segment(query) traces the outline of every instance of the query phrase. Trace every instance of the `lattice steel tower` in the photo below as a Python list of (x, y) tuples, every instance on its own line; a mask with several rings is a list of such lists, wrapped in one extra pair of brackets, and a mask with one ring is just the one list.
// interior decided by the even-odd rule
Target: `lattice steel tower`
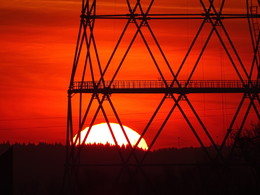
[[(174, 1), (159, 7), (164, 1), (148, 0), (126, 0), (123, 5), (111, 7), (106, 10), (99, 10), (99, 1), (95, 0), (82, 0), (82, 7), (80, 25), (68, 94), (67, 151), (65, 182), (66, 187), (74, 185), (78, 169), (83, 166), (80, 157), (81, 149), (75, 146), (80, 137), (72, 138), (86, 127), (92, 127), (95, 123), (107, 122), (116, 145), (117, 143), (109, 123), (114, 122), (120, 124), (122, 131), (130, 144), (122, 125), (128, 120), (135, 128), (135, 121), (131, 121), (126, 115), (143, 113), (138, 121), (142, 127), (139, 131), (141, 137), (136, 144), (137, 146), (141, 138), (149, 136), (148, 142), (149, 148), (142, 157), (137, 159), (138, 165), (143, 165), (146, 157), (165, 131), (171, 126), (176, 118), (181, 118), (199, 146), (203, 149), (210, 160), (225, 161), (226, 157), (222, 152), (223, 148), (227, 143), (231, 133), (239, 137), (246, 124), (252, 120), (257, 124), (260, 118), (259, 111), (260, 54), (259, 49), (259, 1), (247, 0), (239, 2), (242, 7), (231, 10), (228, 6), (229, 1), (221, 0), (182, 1), (183, 8), (175, 7)], [(234, 102), (235, 109), (228, 118), (225, 125), (220, 125), (222, 136), (218, 136), (207, 123), (205, 94), (210, 94), (210, 97), (220, 95), (222, 108), (226, 101)], [(137, 158), (135, 154), (136, 146), (132, 146), (129, 157), (125, 157), (118, 151), (124, 166), (128, 164), (131, 158)], [(137, 109), (143, 105), (147, 104), (147, 112)], [(157, 103), (149, 103), (151, 96), (158, 99)], [(209, 144), (215, 151), (214, 157), (208, 150)], [(232, 142), (230, 154), (237, 143)], [(178, 144), (184, 144), (177, 134)], [(70, 187), (68, 193), (76, 189)], [(202, 106), (196, 103), (202, 100)], [(183, 124), (176, 122), (176, 127)], [(239, 101), (231, 99), (239, 97)]]

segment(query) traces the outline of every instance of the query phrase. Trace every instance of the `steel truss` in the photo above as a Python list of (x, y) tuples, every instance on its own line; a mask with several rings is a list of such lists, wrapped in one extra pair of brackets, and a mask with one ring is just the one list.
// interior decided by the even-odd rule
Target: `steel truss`
[[(98, 117), (100, 113), (108, 125), (115, 144), (119, 146), (109, 122), (111, 122), (104, 106), (104, 102), (108, 104), (128, 143), (131, 151), (126, 158), (118, 146), (118, 153), (122, 162), (119, 177), (128, 165), (132, 163), (132, 158), (139, 167), (145, 166), (145, 160), (175, 110), (179, 110), (194, 136), (207, 156), (210, 162), (224, 163), (228, 161), (228, 157), (222, 154), (223, 149), (234, 128), (235, 124), (239, 123), (238, 117), (242, 112), (243, 118), (236, 132), (235, 136), (240, 136), (250, 112), (255, 112), (258, 119), (260, 119), (259, 108), (260, 101), (259, 92), (260, 79), (259, 74), (260, 66), (259, 62), (260, 58), (259, 51), (259, 28), (257, 20), (260, 16), (257, 11), (259, 7), (259, 2), (254, 6), (250, 0), (245, 1), (248, 12), (245, 14), (229, 14), (223, 13), (226, 1), (222, 0), (219, 8), (217, 10), (214, 0), (200, 0), (201, 8), (204, 12), (196, 14), (152, 14), (150, 12), (155, 0), (150, 1), (146, 9), (142, 5), (142, 0), (137, 0), (134, 4), (127, 0), (126, 1), (129, 13), (116, 15), (99, 15), (96, 13), (97, 5), (97, 0), (83, 0), (80, 25), (72, 71), (68, 93), (68, 111), (66, 144), (67, 146), (66, 165), (64, 181), (64, 185), (68, 194), (75, 192), (77, 188), (77, 177), (78, 171), (81, 166), (86, 166), (81, 163), (80, 158), (82, 147)], [(190, 100), (189, 93), (237, 93), (244, 94), (238, 106), (224, 138), (219, 146), (212, 136)], [(140, 137), (135, 146), (131, 146), (130, 141), (124, 129), (120, 116), (112, 100), (112, 93), (132, 93), (141, 94), (146, 93), (150, 94), (159, 93), (164, 94), (160, 102), (142, 132)], [(150, 24), (151, 20), (191, 20), (200, 20), (201, 23), (177, 71), (173, 71), (172, 65), (169, 61), (160, 44)], [(213, 35), (216, 35), (223, 49), (235, 71), (239, 80), (233, 82), (238, 83), (239, 87), (231, 87), (223, 84), (216, 87), (208, 87), (204, 84), (211, 81), (197, 81), (192, 80), (195, 71)], [(143, 85), (128, 87), (120, 85), (117, 76), (137, 37), (140, 36), (160, 76), (160, 84), (156, 83), (156, 87), (148, 87)], [(101, 64), (99, 49), (96, 43), (94, 28), (96, 20), (126, 20), (125, 25), (108, 61), (105, 65)], [(222, 20), (238, 20), (244, 19), (248, 20), (249, 29), (252, 42), (252, 49), (253, 57), (250, 70), (246, 69), (245, 65), (228, 31)], [(165, 102), (168, 98), (172, 99), (173, 105), (169, 109), (167, 114), (150, 143), (148, 149), (141, 158), (136, 155), (137, 146), (141, 140), (149, 130)], [(205, 26), (212, 26), (195, 62), (192, 66), (190, 73), (186, 80), (180, 80), (179, 75), (183, 70), (188, 59)], [(106, 75), (129, 28), (134, 25), (136, 30), (122, 57), (112, 77), (109, 81), (105, 80)], [(203, 140), (197, 132), (197, 128), (189, 118), (179, 102), (184, 101), (195, 117), (200, 127), (210, 142), (215, 151), (215, 154), (210, 153)], [(165, 77), (158, 61), (147, 40), (146, 35), (143, 31), (144, 26), (149, 33), (153, 40), (173, 79), (169, 80)], [(86, 126), (90, 126), (89, 130), (80, 146), (76, 146), (77, 140), (81, 140), (80, 133)], [(94, 106), (94, 102), (98, 105), (88, 124), (86, 122), (90, 115), (91, 110)], [(78, 127), (75, 127), (74, 114), (75, 109), (77, 109)], [(93, 94), (86, 104), (84, 96), (86, 93)], [(231, 156), (237, 143), (234, 141), (228, 156)], [(78, 104), (77, 108), (72, 107), (75, 97)], [(204, 83), (201, 87), (197, 87), (199, 82)], [(72, 140), (76, 134), (78, 135), (76, 139)], [(246, 107), (245, 112), (241, 107)], [(80, 79), (75, 75), (81, 75)], [(141, 170), (145, 178), (146, 174)], [(83, 62), (79, 59), (84, 58)]]

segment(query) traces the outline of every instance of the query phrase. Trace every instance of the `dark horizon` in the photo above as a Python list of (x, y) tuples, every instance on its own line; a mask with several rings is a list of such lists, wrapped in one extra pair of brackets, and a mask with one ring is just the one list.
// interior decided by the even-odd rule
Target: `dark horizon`
[[(260, 141), (258, 141), (253, 152), (252, 145), (245, 148), (242, 144), (244, 151), (240, 150), (236, 150), (235, 155), (229, 159), (226, 165), (212, 162), (205, 156), (205, 152), (200, 148), (188, 148), (176, 149), (178, 148), (164, 149), (150, 152), (143, 164), (141, 173), (133, 167), (140, 167), (140, 164), (136, 163), (134, 159), (129, 162), (128, 169), (135, 173), (136, 183), (128, 174), (126, 170), (121, 173), (120, 169), (125, 167), (119, 157), (116, 146), (108, 146), (98, 145), (86, 146), (86, 149), (82, 151), (81, 161), (82, 165), (86, 164), (80, 168), (78, 182), (79, 194), (83, 194), (88, 192), (92, 194), (113, 193), (124, 193), (136, 194), (138, 191), (146, 194), (179, 193), (184, 195), (193, 194), (199, 195), (203, 192), (213, 194), (254, 194), (260, 192), (259, 185), (259, 165), (260, 161), (259, 156), (259, 145)], [(65, 159), (65, 146), (57, 144), (42, 144), (37, 145), (31, 144), (25, 145), (13, 144), (12, 157), (12, 166), (13, 195), (26, 194), (60, 194), (64, 177)], [(135, 154), (140, 160), (145, 152), (139, 149)], [(0, 156), (9, 146), (0, 144)], [(126, 148), (121, 150), (124, 157), (128, 155), (130, 150)], [(115, 188), (114, 182), (118, 182), (119, 187)], [(120, 174), (120, 180), (115, 179)], [(211, 180), (204, 180), (209, 177)], [(188, 189), (187, 186), (194, 186)], [(239, 185), (236, 184), (239, 180)], [(151, 187), (150, 182), (153, 184)]]

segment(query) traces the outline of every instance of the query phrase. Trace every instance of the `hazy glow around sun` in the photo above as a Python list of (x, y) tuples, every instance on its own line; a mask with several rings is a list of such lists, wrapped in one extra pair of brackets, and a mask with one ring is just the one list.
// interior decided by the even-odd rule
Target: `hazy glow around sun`
[[(116, 145), (114, 140), (109, 129), (109, 127), (107, 123), (99, 123), (101, 124), (93, 125), (85, 142), (85, 144), (104, 144), (108, 143), (111, 145)], [(119, 146), (126, 145), (124, 146), (129, 145), (120, 125), (116, 123), (109, 123), (117, 142)], [(140, 137), (140, 136), (137, 132), (132, 129), (128, 127), (123, 125), (123, 127), (125, 131), (132, 146), (134, 146), (137, 142)], [(137, 147), (146, 150), (148, 149), (148, 147), (145, 140), (142, 138), (139, 143)], [(81, 131), (81, 138), (80, 143), (83, 143), (84, 139), (86, 135), (89, 130), (89, 127), (88, 127)], [(76, 140), (76, 136), (75, 135), (73, 139), (74, 143), (75, 141), (77, 146), (79, 143), (77, 139), (77, 142)]]

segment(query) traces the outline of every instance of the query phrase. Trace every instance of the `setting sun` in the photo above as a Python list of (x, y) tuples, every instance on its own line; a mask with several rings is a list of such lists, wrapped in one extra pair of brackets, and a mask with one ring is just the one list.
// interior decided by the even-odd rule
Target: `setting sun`
[[(93, 125), (85, 142), (85, 144), (105, 144), (109, 143), (111, 145), (116, 145), (114, 140), (109, 129), (109, 127), (107, 123), (99, 123), (101, 124)], [(120, 125), (115, 123), (109, 123), (110, 125), (116, 140), (119, 146), (126, 145), (124, 146), (129, 145)], [(134, 146), (140, 137), (140, 136), (137, 132), (132, 129), (128, 127), (123, 125), (123, 128), (125, 131), (132, 146)], [(146, 150), (148, 149), (148, 147), (145, 140), (142, 138), (139, 143), (137, 147)], [(80, 142), (81, 143), (83, 143), (85, 137), (89, 129), (89, 127), (88, 127), (81, 131)], [(79, 144), (78, 139), (77, 142), (76, 139), (78, 135), (75, 135), (73, 139), (74, 143), (76, 141), (76, 146), (77, 145)]]

